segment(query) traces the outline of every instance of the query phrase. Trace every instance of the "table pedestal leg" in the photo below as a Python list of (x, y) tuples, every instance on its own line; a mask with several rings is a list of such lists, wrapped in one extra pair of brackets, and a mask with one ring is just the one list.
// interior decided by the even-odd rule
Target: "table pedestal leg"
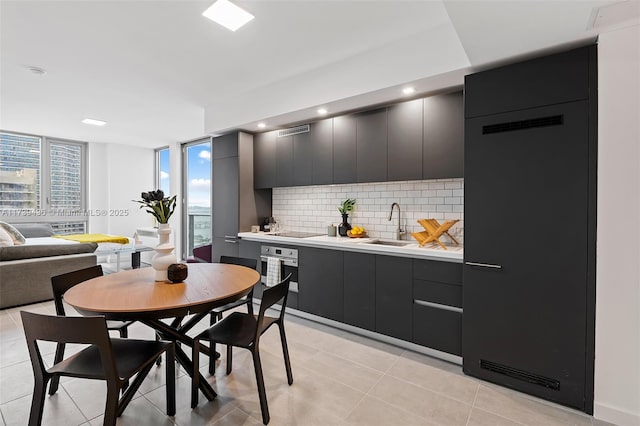
[[(190, 347), (193, 347), (193, 339), (174, 328), (173, 328), (161, 321), (152, 319), (140, 320), (145, 324), (161, 333), (161, 335), (169, 340), (182, 343)], [(193, 378), (193, 363), (182, 349), (176, 344), (176, 358), (180, 364), (184, 367), (189, 376)], [(200, 389), (208, 400), (213, 400), (217, 395), (216, 393), (204, 377), (199, 372), (195, 372), (201, 376), (199, 381)], [(210, 349), (201, 345), (201, 352), (208, 354)], [(206, 312), (201, 315), (199, 313), (196, 317), (200, 316), (200, 319), (208, 314)]]

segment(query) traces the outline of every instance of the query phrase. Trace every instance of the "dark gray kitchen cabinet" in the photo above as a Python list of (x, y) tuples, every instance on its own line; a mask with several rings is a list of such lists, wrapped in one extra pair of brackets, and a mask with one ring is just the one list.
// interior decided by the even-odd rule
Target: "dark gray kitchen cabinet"
[(375, 290), (376, 274), (375, 265), (375, 255), (363, 253), (351, 252), (344, 252), (344, 322), (351, 325), (371, 331), (375, 331)]
[(412, 308), (413, 304), (412, 289), (412, 259), (397, 257), (376, 255), (375, 264), (375, 304), (376, 332), (411, 342), (412, 336)]
[(333, 124), (333, 119), (326, 119), (310, 124), (310, 139), (309, 143), (311, 150), (310, 157), (312, 162), (311, 169), (311, 184), (315, 185), (328, 184), (333, 184), (333, 166), (334, 158), (333, 151), (334, 147)]
[(415, 259), (413, 263), (413, 275), (414, 279), (439, 282), (453, 284), (462, 285), (463, 279), (463, 268), (461, 263), (428, 260), (424, 259)]
[(286, 136), (282, 137), (276, 137), (275, 183), (275, 187), (287, 187), (293, 185), (293, 164), (294, 160), (293, 141), (293, 136)]
[(221, 256), (229, 256), (238, 257), (239, 255), (238, 241), (236, 238), (214, 237), (212, 243), (212, 262), (219, 262)]
[(238, 156), (231, 157), (216, 159), (212, 160), (212, 169), (213, 181), (212, 185), (213, 201), (214, 208), (212, 222), (213, 237), (236, 237), (239, 227), (239, 171)]
[(459, 312), (417, 303), (415, 303), (413, 310), (413, 342), (420, 345), (455, 355), (460, 356), (462, 352), (462, 341), (461, 337), (462, 329), (462, 314)]
[(388, 129), (388, 181), (417, 180), (422, 179), (423, 171), (422, 163), (423, 151), (423, 99), (419, 99), (390, 106), (387, 111)]
[[(591, 413), (593, 409), (593, 380), (595, 305), (595, 226), (596, 214), (597, 102), (596, 47), (590, 47), (484, 72), (467, 78), (467, 99), (492, 92), (486, 109), (479, 109), (477, 98), (467, 103), (465, 129), (465, 251), (463, 309), (463, 366), (465, 373)], [(552, 244), (537, 235), (541, 230), (558, 229), (558, 223), (566, 244)], [(524, 105), (510, 98), (529, 100)], [(518, 110), (495, 113), (507, 107)], [(588, 99), (572, 100), (588, 93)], [(552, 105), (538, 106), (548, 102), (557, 102)], [(556, 87), (558, 95), (549, 92)]]
[(261, 189), (272, 188), (276, 186), (276, 131), (260, 133), (254, 135), (254, 145), (253, 149), (254, 157), (254, 188)]
[(356, 118), (352, 115), (346, 115), (333, 118), (333, 184), (346, 183), (355, 183), (357, 180), (356, 157)]
[(468, 118), (580, 100), (589, 99), (590, 89), (594, 89), (589, 67), (585, 65), (596, 55), (590, 51), (590, 47), (577, 49), (494, 69), (489, 72), (482, 72), (465, 76), (465, 114)]
[(462, 337), (462, 263), (444, 262), (414, 259), (413, 267), (413, 342), (417, 344), (456, 355), (461, 355)]
[(238, 157), (238, 138), (236, 133), (231, 133), (229, 134), (214, 138), (212, 142), (212, 158), (213, 160), (226, 158), (231, 157)]
[(356, 158), (357, 182), (378, 182), (387, 181), (387, 108), (379, 109), (360, 113), (356, 115)]
[(212, 260), (216, 263), (221, 255), (238, 256), (237, 237), (238, 232), (249, 231), (251, 225), (258, 224), (258, 218), (269, 214), (271, 207), (270, 194), (265, 194), (263, 190), (254, 190), (253, 185), (254, 160), (253, 141), (253, 136), (242, 132), (236, 132), (213, 139), (212, 150), (213, 159), (212, 164)]
[(464, 176), (464, 121), (463, 96), (462, 91), (429, 97), (424, 99), (424, 117), (422, 161), (422, 179), (430, 179), (459, 178)]
[(260, 274), (261, 270), (261, 258), (260, 260), (261, 252), (261, 243), (256, 241), (252, 241), (241, 239), (238, 244), (239, 250), (238, 256), (243, 258), (252, 259), (256, 260), (256, 269)]
[(312, 137), (313, 130), (310, 125), (310, 131), (292, 136), (292, 146), (293, 150), (292, 165), (292, 186), (298, 186), (311, 185), (312, 181), (313, 145), (315, 142)]
[(344, 317), (343, 286), (343, 251), (304, 247), (298, 247), (298, 254), (299, 269), (298, 276), (299, 283), (298, 306), (300, 310), (326, 318), (342, 322)]

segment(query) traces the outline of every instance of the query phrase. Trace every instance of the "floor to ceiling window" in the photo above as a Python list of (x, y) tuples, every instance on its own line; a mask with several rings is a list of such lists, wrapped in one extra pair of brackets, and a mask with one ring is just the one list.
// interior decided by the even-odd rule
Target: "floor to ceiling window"
[(156, 150), (156, 164), (155, 168), (156, 172), (156, 188), (162, 190), (167, 196), (171, 193), (170, 188), (170, 150), (167, 146), (167, 148), (161, 148)]
[(85, 208), (85, 161), (86, 143), (61, 140), (38, 136), (4, 132), (0, 132), (0, 220), (7, 222), (49, 222), (58, 234), (85, 232), (88, 217)]
[(182, 178), (184, 199), (183, 212), (183, 234), (182, 254), (185, 259), (192, 256), (194, 247), (210, 244), (212, 240), (211, 223), (211, 138), (206, 138), (182, 145), (183, 167), (183, 174)]

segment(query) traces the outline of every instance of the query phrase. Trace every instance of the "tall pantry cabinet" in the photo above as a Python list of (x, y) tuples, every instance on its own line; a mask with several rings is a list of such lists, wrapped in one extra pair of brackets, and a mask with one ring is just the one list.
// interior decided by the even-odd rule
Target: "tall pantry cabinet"
[(593, 409), (593, 390), (595, 295), (596, 131), (597, 110), (596, 47), (590, 46), (467, 76), (465, 80), (465, 248), (463, 309), (463, 366), (465, 373), (591, 413)]

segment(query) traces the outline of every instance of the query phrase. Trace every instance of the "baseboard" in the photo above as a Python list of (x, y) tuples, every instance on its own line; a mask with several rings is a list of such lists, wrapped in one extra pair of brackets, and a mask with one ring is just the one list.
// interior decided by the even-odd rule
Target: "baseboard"
[(619, 408), (599, 403), (594, 403), (594, 416), (596, 419), (605, 421), (620, 426), (640, 426), (640, 414), (636, 413), (632, 413)]
[[(340, 322), (325, 318), (287, 307), (286, 313), (293, 315), (350, 332), (364, 336), (369, 338), (400, 347), (449, 362), (458, 365), (462, 365), (462, 357), (422, 346), (409, 342), (353, 326)], [(260, 304), (259, 300), (254, 299), (254, 303)], [(279, 310), (279, 305), (275, 305), (273, 308)]]

